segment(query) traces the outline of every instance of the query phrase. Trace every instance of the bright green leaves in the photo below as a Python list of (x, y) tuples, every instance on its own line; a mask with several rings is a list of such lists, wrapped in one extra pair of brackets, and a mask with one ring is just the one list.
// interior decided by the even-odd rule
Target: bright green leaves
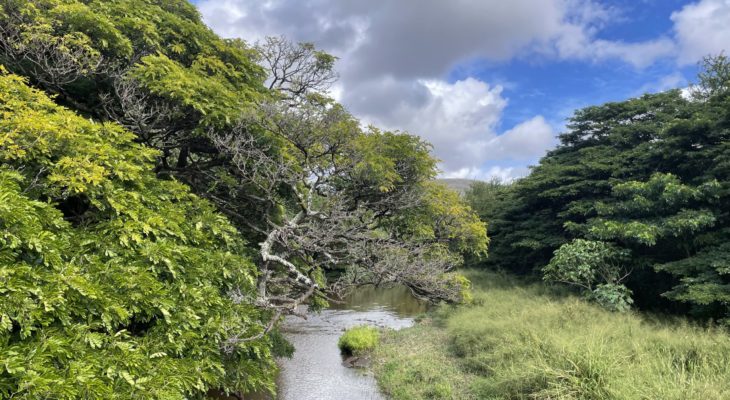
[(619, 240), (625, 242), (633, 242), (647, 246), (653, 246), (661, 239), (670, 237), (679, 238), (712, 226), (716, 219), (712, 212), (705, 210), (680, 210), (675, 214), (667, 216), (660, 216), (637, 220), (623, 220), (619, 221), (603, 218), (597, 218), (591, 221), (587, 231), (589, 236), (604, 240)]
[(634, 302), (632, 298), (632, 291), (623, 284), (598, 284), (596, 287), (587, 297), (608, 310), (621, 312), (630, 310), (631, 307)]
[(381, 192), (387, 192), (395, 188), (396, 183), (402, 182), (402, 178), (395, 169), (395, 163), (393, 159), (388, 157), (382, 152), (380, 147), (386, 143), (379, 136), (379, 132), (372, 135), (361, 136), (357, 143), (357, 153), (361, 158), (355, 166), (354, 172), (358, 180), (362, 182), (372, 182), (374, 187)]
[(486, 226), (460, 196), (454, 191), (439, 183), (431, 182), (425, 185), (426, 194), (423, 214), (418, 218), (428, 224), (433, 231), (433, 237), (450, 240), (456, 251), (481, 256), (486, 256), (488, 242)]
[(616, 258), (615, 249), (607, 243), (577, 239), (570, 243), (562, 246), (556, 251), (554, 256), (550, 263), (544, 269), (545, 275), (545, 279), (559, 281), (569, 282), (586, 288), (591, 289), (597, 279), (599, 268), (605, 268), (611, 265), (611, 261)]
[(3, 230), (0, 234), (0, 263), (6, 264), (10, 263), (20, 255), (29, 263), (33, 265), (42, 264), (50, 267), (60, 264), (65, 238), (57, 232), (61, 230), (67, 225), (61, 219), (61, 213), (44, 202), (29, 200), (22, 195), (21, 183), (24, 179), (21, 174), (4, 168), (0, 168), (0, 226)]
[(623, 264), (628, 260), (629, 252), (605, 242), (576, 239), (569, 243), (562, 245), (555, 253), (549, 264), (543, 268), (545, 280), (575, 285), (585, 290), (587, 296), (607, 308), (619, 311), (627, 310), (632, 302), (631, 297), (631, 291), (619, 283), (627, 276)]
[[(113, 179), (128, 181), (140, 179), (144, 166), (158, 154), (153, 150), (132, 145), (133, 135), (114, 125), (97, 123), (77, 117), (72, 112), (59, 108), (47, 97), (23, 84), (20, 78), (13, 76), (3, 76), (0, 80), (0, 113), (2, 117), (0, 124), (0, 161), (26, 164), (26, 174), (41, 174), (49, 177), (44, 183), (53, 196), (67, 197), (82, 193), (94, 192)], [(98, 141), (98, 135), (107, 138), (104, 142)]]
[[(121, 39), (109, 23), (91, 14), (82, 3), (70, 4), (55, 0), (22, 1), (10, 0), (5, 5), (0, 16), (0, 23), (5, 27), (3, 40), (7, 41), (6, 46), (6, 62), (12, 63), (13, 68), (31, 73), (40, 81), (51, 86), (68, 84), (76, 80), (79, 76), (95, 72), (101, 62), (104, 49), (97, 48), (89, 34), (99, 34), (102, 40), (106, 48), (117, 43)], [(124, 47), (127, 52), (132, 51), (128, 43)]]
[[(656, 173), (646, 182), (631, 181), (618, 184), (613, 187), (614, 196), (628, 200), (627, 202), (619, 204), (614, 207), (625, 213), (645, 212), (651, 212), (655, 206), (660, 206), (665, 209), (676, 209), (684, 206), (690, 202), (717, 199), (719, 186), (717, 180), (704, 183), (698, 187), (692, 187), (682, 184), (677, 176), (670, 173)], [(603, 213), (599, 207), (599, 212)]]
[(114, 25), (111, 20), (102, 14), (94, 12), (91, 8), (84, 4), (75, 2), (65, 4), (61, 1), (60, 4), (50, 9), (49, 16), (58, 26), (58, 30), (76, 34), (83, 34), (93, 43), (93, 47), (106, 55), (110, 55), (116, 58), (127, 58), (131, 56), (133, 52), (131, 41), (122, 34)]
[(420, 201), (394, 215), (385, 225), (403, 237), (415, 240), (432, 240), (449, 243), (453, 252), (466, 253), (482, 256), (486, 255), (488, 240), (485, 225), (458, 193), (437, 182), (431, 181), (436, 170), (435, 161), (429, 154), (429, 145), (415, 136), (374, 130), (358, 139), (356, 155), (359, 159), (354, 169), (358, 188), (377, 188), (374, 198), (378, 197), (377, 191), (384, 193), (399, 190), (403, 187), (415, 186), (414, 191), (420, 193)]
[(431, 179), (435, 176), (436, 161), (430, 154), (430, 145), (416, 136), (395, 132), (383, 132), (371, 126), (368, 132), (355, 138), (353, 158), (356, 162), (354, 170), (354, 184), (363, 187), (372, 187), (381, 192), (387, 192), (393, 190), (400, 185), (408, 185), (421, 181)]
[(730, 232), (726, 229), (717, 233), (705, 235), (702, 239), (706, 246), (695, 254), (690, 257), (658, 265), (657, 270), (667, 272), (679, 278), (680, 283), (664, 295), (670, 299), (697, 304), (710, 307), (714, 304), (730, 304), (730, 243)]
[(114, 125), (94, 123), (57, 106), (40, 92), (28, 88), (20, 78), (0, 75), (0, 162), (0, 378), (0, 397), (73, 399), (84, 398), (197, 398), (213, 387), (228, 390), (270, 389), (273, 363), (267, 338), (232, 347), (228, 356), (221, 351), (227, 337), (257, 333), (261, 313), (247, 302), (235, 302), (227, 295), (235, 290), (250, 294), (255, 278), (255, 266), (244, 256), (244, 245), (235, 228), (208, 203), (191, 194), (183, 184), (155, 179), (151, 163), (157, 153), (132, 142), (134, 136)]
[(223, 63), (218, 59), (202, 56), (197, 59), (192, 68), (187, 68), (162, 54), (153, 56), (146, 56), (131, 72), (129, 77), (134, 79), (151, 92), (188, 108), (200, 114), (200, 128), (211, 127), (220, 127), (231, 124), (238, 119), (243, 111), (252, 106), (250, 101), (256, 94), (248, 87), (242, 87), (232, 84), (227, 75), (234, 72), (231, 66)]
[(613, 283), (618, 282), (621, 278), (621, 263), (627, 259), (629, 253), (605, 242), (577, 239), (560, 247), (556, 252), (550, 263), (544, 270), (546, 279), (551, 280), (569, 282), (590, 289), (598, 282)]
[[(0, 23), (3, 27), (1, 54), (2, 61), (11, 72), (26, 76), (37, 87), (58, 95), (63, 102), (99, 121), (114, 120), (134, 131), (143, 142), (165, 151), (159, 156), (160, 164), (187, 167), (190, 157), (211, 158), (210, 129), (230, 129), (245, 111), (249, 111), (265, 94), (263, 69), (255, 64), (255, 52), (241, 40), (226, 40), (219, 37), (203, 24), (195, 6), (184, 0), (155, 1), (145, 0), (64, 1), (56, 0), (8, 0), (0, 13)], [(98, 170), (69, 183), (70, 192), (85, 192), (89, 184), (95, 184), (104, 171)], [(85, 166), (82, 160), (73, 160), (77, 170)], [(210, 187), (196, 188), (205, 192)]]
[(654, 174), (647, 182), (630, 181), (616, 185), (613, 191), (614, 201), (597, 203), (596, 210), (599, 216), (589, 221), (586, 231), (589, 236), (605, 240), (618, 240), (624, 242), (632, 242), (647, 246), (653, 246), (660, 240), (667, 238), (680, 238), (694, 234), (714, 225), (717, 217), (707, 208), (718, 199), (720, 186), (715, 180), (704, 183), (696, 187), (682, 184), (677, 177), (671, 174)]

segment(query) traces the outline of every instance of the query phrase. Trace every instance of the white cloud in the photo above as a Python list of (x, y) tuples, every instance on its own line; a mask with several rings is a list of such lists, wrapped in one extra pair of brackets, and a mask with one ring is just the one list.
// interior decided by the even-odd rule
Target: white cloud
[(602, 27), (610, 20), (621, 20), (622, 16), (616, 11), (612, 12), (593, 3), (583, 4), (583, 8), (589, 10), (582, 13), (583, 17), (573, 22), (567, 21), (560, 25), (554, 35), (542, 49), (539, 48), (535, 51), (552, 53), (560, 59), (572, 59), (597, 62), (608, 60), (620, 60), (637, 68), (643, 68), (662, 58), (673, 56), (676, 51), (675, 44), (670, 38), (662, 37), (650, 40), (634, 42), (601, 39), (597, 37)]
[(484, 144), (484, 148), (486, 159), (492, 161), (506, 160), (531, 162), (544, 155), (545, 151), (557, 144), (556, 136), (553, 129), (541, 115), (521, 123), (500, 135), (493, 138)]
[(582, 43), (577, 44), (565, 43), (576, 40), (567, 36), (558, 43), (558, 49), (563, 58), (572, 58), (588, 60), (596, 62), (614, 59), (619, 59), (638, 68), (643, 68), (648, 66), (658, 59), (671, 56), (675, 53), (675, 45), (673, 41), (667, 38), (661, 38), (648, 41), (633, 43), (628, 43), (620, 41), (610, 41), (598, 39), (588, 39)]
[[(627, 42), (601, 39), (601, 32), (605, 26), (623, 18), (621, 11), (596, 0), (369, 0), (200, 0), (199, 7), (206, 22), (219, 34), (254, 41), (268, 35), (284, 35), (296, 41), (309, 41), (339, 57), (341, 80), (331, 93), (354, 114), (368, 122), (391, 129), (405, 130), (422, 136), (434, 144), (436, 156), (443, 160), (444, 175), (484, 176), (488, 173), (512, 178), (527, 172), (526, 165), (533, 162), (555, 143), (554, 131), (541, 115), (532, 117), (500, 135), (498, 129), (507, 100), (502, 93), (502, 87), (473, 78), (451, 83), (443, 79), (448, 72), (464, 61), (478, 59), (497, 61), (536, 56), (555, 59), (591, 61), (620, 60), (637, 68), (646, 67), (658, 59), (675, 56), (679, 47), (673, 38), (660, 37), (640, 42)], [(728, 0), (703, 0), (672, 15), (676, 28), (676, 40), (687, 58), (697, 57), (687, 49), (691, 46), (713, 49), (728, 41)], [(698, 44), (709, 29), (720, 32), (720, 39)], [(705, 18), (713, 20), (707, 27), (698, 27)]]
[(730, 50), (730, 0), (703, 0), (686, 6), (671, 15), (679, 48), (679, 62), (683, 64), (691, 64), (708, 55), (715, 55), (721, 52)]
[(510, 182), (525, 176), (529, 173), (529, 169), (526, 167), (507, 167), (496, 166), (488, 168), (463, 168), (457, 171), (443, 174), (443, 178), (452, 179), (469, 179), (487, 181), (495, 178), (503, 182)]
[[(554, 131), (542, 116), (536, 116), (498, 135), (497, 127), (507, 104), (500, 86), (493, 86), (472, 77), (452, 83), (436, 80), (421, 80), (413, 90), (422, 93), (423, 99), (414, 106), (414, 102), (401, 102), (387, 111), (380, 110), (363, 116), (368, 122), (394, 129), (401, 129), (418, 134), (434, 144), (435, 154), (443, 163), (446, 177), (482, 177), (494, 175), (513, 178), (525, 172), (527, 168), (501, 168), (485, 171), (481, 169), (487, 162), (507, 162), (525, 165), (534, 162), (556, 143)], [(398, 85), (390, 80), (385, 86)], [(389, 91), (381, 89), (374, 92), (379, 93)], [(364, 99), (369, 104), (372, 99)]]
[(657, 80), (643, 85), (632, 94), (635, 96), (640, 96), (646, 93), (653, 93), (666, 91), (671, 89), (684, 88), (683, 91), (688, 91), (688, 80), (679, 72), (676, 71), (672, 73), (661, 77)]
[(446, 173), (444, 177), (488, 180), (496, 177), (504, 181), (509, 181), (526, 176), (529, 172), (528, 165), (534, 165), (545, 153), (549, 149), (554, 147), (557, 143), (557, 139), (554, 128), (541, 116), (537, 116), (514, 127), (499, 135), (490, 134), (491, 138), (474, 143), (482, 157), (484, 164), (479, 167), (465, 167)]
[(593, 0), (455, 0), (446, 2), (442, 0), (303, 0), (201, 0), (198, 5), (207, 22), (219, 33), (225, 36), (240, 36), (253, 41), (267, 35), (285, 35), (296, 40), (311, 41), (343, 58), (343, 74), (360, 79), (369, 79), (387, 74), (399, 79), (404, 77), (431, 78), (442, 75), (459, 62), (474, 57), (492, 60), (506, 60), (518, 55), (533, 52), (552, 55), (559, 58), (596, 59), (616, 58), (638, 66), (644, 66), (654, 59), (668, 55), (671, 42), (665, 39), (633, 43), (616, 42), (598, 39), (601, 28), (621, 16), (618, 11)]
[[(447, 171), (479, 166), (485, 158), (482, 145), (496, 136), (495, 129), (508, 102), (501, 96), (502, 88), (498, 85), (493, 87), (472, 77), (464, 80), (450, 83), (439, 80), (398, 81), (387, 79), (377, 82), (370, 81), (362, 89), (353, 91), (355, 97), (360, 93), (372, 93), (374, 96), (360, 95), (361, 99), (354, 99), (349, 102), (356, 104), (360, 101), (367, 105), (382, 104), (386, 107), (371, 107), (359, 106), (363, 118), (368, 122), (391, 129), (397, 129), (420, 135), (433, 144), (436, 156), (441, 160)], [(388, 100), (394, 91), (401, 92), (396, 101)]]

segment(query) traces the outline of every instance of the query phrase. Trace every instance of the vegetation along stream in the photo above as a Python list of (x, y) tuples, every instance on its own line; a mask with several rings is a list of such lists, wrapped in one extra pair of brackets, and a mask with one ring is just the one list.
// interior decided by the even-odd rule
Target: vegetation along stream
[[(730, 400), (730, 28), (730, 0), (627, 1), (591, 0), (502, 1), (425, 2), (414, 1), (0, 0), (0, 400), (253, 400), (259, 392), (278, 399), (478, 400), (482, 399), (643, 400)], [(353, 289), (343, 303), (322, 310), (330, 296)], [(427, 311), (406, 287), (439, 306)]]

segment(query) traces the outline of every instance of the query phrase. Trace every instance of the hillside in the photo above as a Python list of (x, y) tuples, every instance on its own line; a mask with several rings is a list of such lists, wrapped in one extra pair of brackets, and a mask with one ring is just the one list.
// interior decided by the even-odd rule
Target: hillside
[(443, 183), (450, 188), (462, 194), (468, 189), (469, 189), (474, 182), (477, 182), (477, 180), (469, 179), (447, 178), (442, 179), (437, 179), (437, 182)]

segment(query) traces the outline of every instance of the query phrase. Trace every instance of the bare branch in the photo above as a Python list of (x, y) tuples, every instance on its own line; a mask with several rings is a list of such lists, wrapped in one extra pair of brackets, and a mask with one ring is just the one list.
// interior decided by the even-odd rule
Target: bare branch
[(282, 37), (268, 37), (262, 41), (256, 44), (262, 66), (269, 70), (269, 88), (280, 92), (290, 99), (297, 98), (312, 92), (326, 93), (333, 83), (339, 78), (334, 69), (334, 64), (337, 58), (315, 49), (314, 45), (310, 43), (301, 43), (295, 44)]

